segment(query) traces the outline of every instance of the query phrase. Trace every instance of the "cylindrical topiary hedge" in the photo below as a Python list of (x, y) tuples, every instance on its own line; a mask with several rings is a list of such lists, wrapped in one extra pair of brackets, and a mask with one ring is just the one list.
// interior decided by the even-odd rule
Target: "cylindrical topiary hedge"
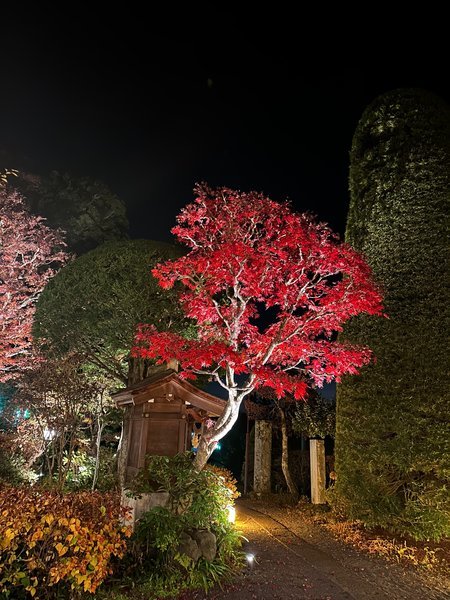
[(440, 98), (419, 90), (396, 90), (377, 98), (365, 111), (355, 133), (351, 153), (350, 183), (351, 199), (345, 240), (365, 254), (384, 290), (387, 319), (364, 317), (355, 319), (345, 328), (344, 336), (353, 342), (368, 344), (374, 351), (376, 362), (363, 370), (360, 377), (346, 377), (337, 392), (336, 471), (335, 502), (351, 517), (361, 519), (368, 525), (380, 525), (414, 537), (438, 539), (450, 533), (450, 495), (448, 490), (450, 463), (448, 344), (450, 295), (448, 285), (448, 220), (450, 193), (450, 109)]

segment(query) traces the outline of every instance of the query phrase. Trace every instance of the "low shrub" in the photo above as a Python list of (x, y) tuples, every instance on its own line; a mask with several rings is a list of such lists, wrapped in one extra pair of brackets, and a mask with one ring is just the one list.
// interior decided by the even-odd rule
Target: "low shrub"
[(240, 493), (237, 488), (237, 481), (234, 476), (232, 472), (226, 468), (210, 464), (207, 464), (205, 468), (210, 471), (216, 475), (221, 479), (223, 484), (231, 493), (230, 498), (234, 500), (240, 496)]
[(79, 592), (94, 592), (111, 570), (111, 557), (122, 557), (125, 551), (125, 537), (131, 533), (120, 522), (120, 505), (117, 495), (84, 492), (64, 495), (36, 489), (5, 487), (0, 492), (0, 593), (7, 597), (17, 598), (21, 597), (50, 598), (67, 594), (72, 598)]
[(166, 492), (168, 496), (167, 505), (153, 508), (138, 521), (132, 543), (133, 567), (138, 561), (142, 566), (142, 572), (146, 574), (146, 591), (160, 597), (169, 597), (184, 590), (202, 588), (206, 591), (214, 585), (228, 580), (243, 564), (243, 555), (240, 551), (241, 537), (228, 519), (230, 506), (237, 493), (232, 477), (221, 469), (207, 468), (199, 472), (193, 470), (191, 454), (187, 453), (173, 457), (153, 456), (148, 458), (147, 465), (137, 477), (132, 487), (134, 496), (144, 493)]

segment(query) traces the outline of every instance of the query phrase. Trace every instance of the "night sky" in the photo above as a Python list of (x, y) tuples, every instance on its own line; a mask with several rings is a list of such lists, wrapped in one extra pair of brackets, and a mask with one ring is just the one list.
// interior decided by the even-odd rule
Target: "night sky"
[(193, 184), (200, 181), (242, 189), (263, 191), (276, 200), (291, 199), (297, 210), (311, 210), (342, 234), (348, 202), (348, 156), (354, 130), (365, 106), (379, 94), (397, 87), (423, 87), (450, 100), (446, 69), (428, 57), (421, 60), (407, 53), (395, 60), (357, 66), (350, 60), (328, 54), (325, 62), (315, 59), (294, 41), (286, 42), (281, 34), (269, 43), (235, 32), (233, 44), (222, 53), (221, 39), (194, 36), (184, 42), (152, 35), (121, 35), (107, 31), (43, 30), (25, 24), (1, 35), (0, 46), (2, 73), (2, 92), (0, 96), (0, 166), (14, 167), (41, 174), (53, 170), (92, 176), (106, 182), (127, 204), (132, 236), (167, 241), (171, 239), (169, 231), (180, 208), (192, 199)]

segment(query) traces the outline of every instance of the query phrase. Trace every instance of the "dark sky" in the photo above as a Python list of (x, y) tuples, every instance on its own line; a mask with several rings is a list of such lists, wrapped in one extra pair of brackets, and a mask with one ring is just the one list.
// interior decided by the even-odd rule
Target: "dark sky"
[(298, 210), (311, 210), (342, 234), (348, 202), (347, 181), (349, 152), (353, 131), (366, 105), (380, 93), (398, 87), (423, 87), (450, 99), (446, 71), (435, 57), (434, 61), (405, 54), (394, 60), (355, 66), (349, 57), (312, 58), (295, 40), (286, 42), (281, 34), (269, 42), (234, 32), (233, 44), (223, 49), (221, 38), (198, 36), (184, 41), (151, 35), (118, 35), (114, 32), (60, 29), (44, 31), (25, 25), (0, 37), (1, 76), (0, 115), (0, 159), (9, 166), (41, 173), (54, 169), (102, 179), (127, 203), (132, 236), (169, 241), (169, 231), (180, 208), (192, 199), (193, 183), (204, 180), (211, 184), (263, 191), (277, 200), (290, 198)]

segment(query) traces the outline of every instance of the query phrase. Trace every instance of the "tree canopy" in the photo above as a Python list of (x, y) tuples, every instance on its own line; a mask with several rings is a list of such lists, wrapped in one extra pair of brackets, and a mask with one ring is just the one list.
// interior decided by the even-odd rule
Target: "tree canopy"
[(69, 351), (84, 353), (88, 359), (122, 383), (128, 383), (127, 357), (132, 346), (137, 323), (150, 323), (162, 330), (180, 325), (183, 319), (173, 292), (164, 292), (149, 272), (162, 260), (180, 257), (181, 251), (173, 245), (145, 240), (127, 240), (107, 243), (78, 258), (61, 270), (44, 291), (38, 303), (33, 332), (36, 337), (46, 341), (47, 348), (61, 355)]
[(41, 217), (31, 215), (26, 206), (24, 199), (18, 192), (8, 191), (4, 182), (0, 179), (0, 381), (8, 381), (33, 364), (31, 331), (36, 302), (45, 285), (54, 275), (56, 271), (67, 259), (61, 232), (50, 229)]
[(129, 226), (124, 203), (102, 182), (88, 177), (75, 177), (69, 174), (54, 171), (48, 176), (39, 176), (21, 172), (11, 181), (11, 185), (18, 188), (25, 196), (32, 212), (44, 216), (50, 226), (63, 229), (66, 233), (66, 240), (69, 250), (79, 255), (84, 253), (108, 241), (124, 239), (128, 237)]
[(447, 483), (450, 451), (448, 431), (448, 351), (443, 336), (449, 330), (448, 255), (448, 214), (450, 182), (450, 110), (439, 97), (417, 90), (396, 90), (378, 98), (366, 109), (356, 130), (352, 144), (350, 176), (351, 201), (346, 232), (346, 240), (365, 254), (384, 290), (387, 319), (380, 320), (364, 317), (353, 320), (345, 329), (345, 339), (352, 343), (368, 343), (374, 350), (378, 362), (365, 368), (358, 380), (344, 379), (337, 392), (336, 483), (337, 499), (352, 517), (362, 519), (369, 525), (388, 526), (398, 531), (426, 538), (450, 535), (450, 511)]
[[(346, 244), (342, 244), (326, 225), (316, 222), (310, 216), (293, 213), (288, 203), (277, 203), (256, 192), (242, 193), (226, 188), (212, 189), (200, 185), (196, 190), (196, 200), (183, 209), (172, 232), (190, 249), (187, 255), (157, 266), (152, 272), (163, 288), (170, 289), (178, 281), (184, 285), (179, 299), (185, 315), (197, 323), (198, 339), (189, 339), (171, 332), (158, 332), (146, 326), (141, 327), (136, 353), (142, 357), (175, 358), (181, 362), (184, 377), (195, 377), (200, 374), (208, 375), (228, 391), (228, 404), (213, 428), (203, 435), (197, 454), (196, 467), (202, 468), (218, 440), (228, 432), (236, 420), (240, 404), (245, 396), (260, 386), (272, 387), (279, 397), (291, 392), (297, 400), (305, 394), (308, 381), (319, 386), (346, 373), (354, 373), (371, 359), (369, 348), (335, 342), (335, 334), (349, 318), (362, 312), (381, 314), (381, 297), (372, 279), (370, 269), (360, 255)], [(245, 376), (242, 383), (235, 377), (240, 374)]]

